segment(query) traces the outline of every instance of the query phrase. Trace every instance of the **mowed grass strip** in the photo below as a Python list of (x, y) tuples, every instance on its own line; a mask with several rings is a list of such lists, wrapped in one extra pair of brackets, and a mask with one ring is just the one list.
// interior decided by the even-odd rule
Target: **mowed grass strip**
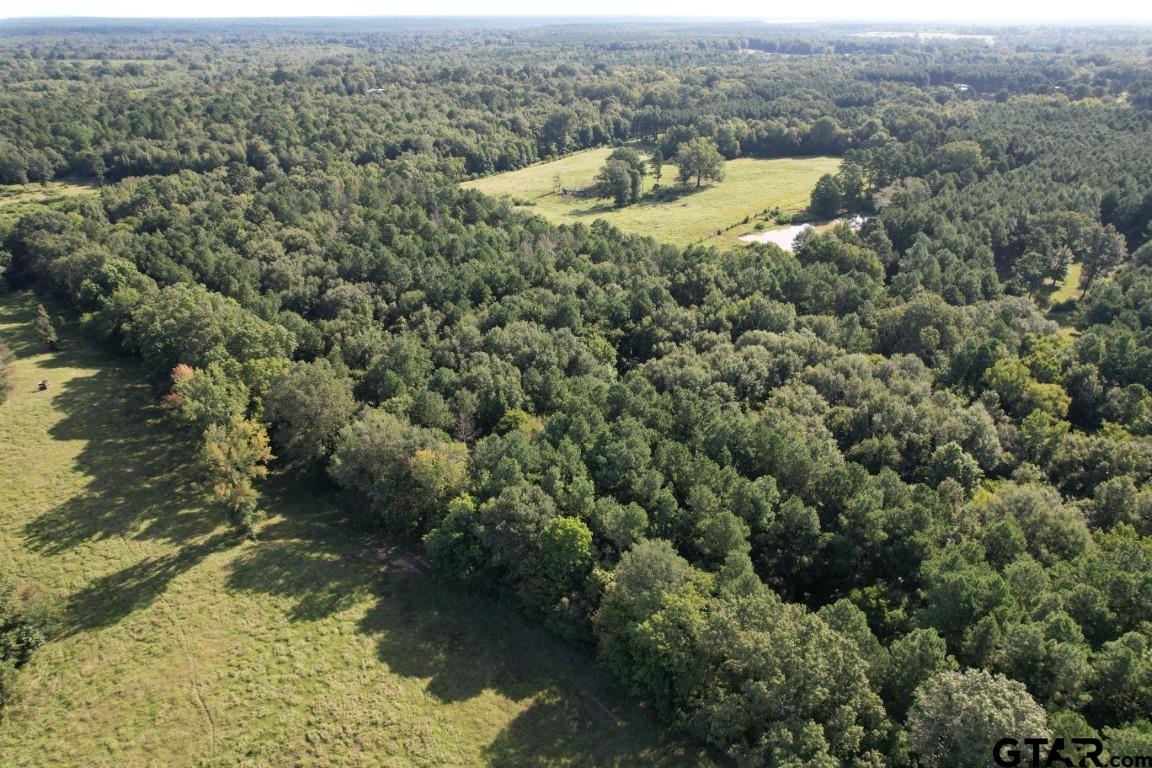
[[(744, 219), (778, 207), (783, 214), (795, 214), (807, 207), (812, 189), (822, 174), (835, 173), (842, 161), (833, 157), (763, 159), (741, 158), (725, 163), (725, 181), (686, 191), (674, 199), (660, 202), (643, 202), (617, 209), (610, 202), (555, 193), (557, 176), (563, 189), (576, 190), (590, 186), (612, 149), (602, 148), (576, 153), (561, 159), (462, 183), (469, 188), (532, 203), (523, 207), (559, 224), (588, 223), (601, 218), (625, 231), (682, 246), (701, 242), (735, 245), (737, 236), (752, 231), (752, 225), (742, 225)], [(663, 167), (661, 187), (675, 187), (677, 168), (669, 163)], [(650, 175), (644, 183), (647, 192), (654, 181)]]
[[(191, 446), (174, 433), (137, 365), (98, 348), (64, 323), (61, 350), (48, 353), (29, 327), (37, 299), (21, 293), (0, 295), (0, 336), (16, 353), (16, 388), (0, 410), (0, 568), (22, 587), (37, 586), (59, 600), (62, 634), (41, 649), (20, 675), (18, 698), (0, 721), (0, 765), (6, 768), (196, 766), (684, 766), (709, 764), (706, 755), (662, 736), (649, 717), (628, 701), (584, 655), (499, 604), (445, 585), (384, 546), (342, 527), (337, 509), (290, 477), (276, 476), (265, 487), (270, 519), (255, 542), (238, 540), (204, 502), (189, 470)], [(36, 382), (48, 378), (49, 391), (36, 392)]]

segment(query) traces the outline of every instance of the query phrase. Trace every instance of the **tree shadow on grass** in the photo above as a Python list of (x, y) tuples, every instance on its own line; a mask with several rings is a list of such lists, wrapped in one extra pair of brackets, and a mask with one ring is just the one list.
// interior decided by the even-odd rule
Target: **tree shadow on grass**
[(371, 564), (350, 558), (325, 546), (322, 541), (267, 541), (262, 537), (257, 545), (235, 561), (227, 581), (228, 589), (256, 592), (290, 599), (292, 603), (287, 615), (291, 621), (316, 621), (340, 612), (362, 600), (372, 590), (374, 577)]
[(377, 636), (377, 656), (399, 675), (427, 679), (426, 691), (443, 703), (469, 700), (489, 689), (515, 701), (535, 696), (549, 683), (547, 671), (556, 658), (572, 659), (578, 650), (561, 646), (556, 639), (530, 624), (512, 610), (489, 597), (466, 592), (420, 572), (390, 572), (381, 581), (376, 602), (360, 621), (360, 630)]
[(669, 738), (661, 732), (648, 715), (635, 707), (620, 707), (614, 712), (597, 711), (602, 702), (587, 691), (577, 696), (570, 691), (563, 695), (548, 690), (538, 696), (528, 708), (517, 716), (484, 751), (484, 759), (491, 768), (542, 768), (558, 766), (586, 766), (600, 768), (633, 768), (637, 766), (699, 766), (721, 764), (706, 750)]
[[(0, 303), (0, 341), (6, 344), (17, 358), (23, 358), (42, 355), (51, 351), (46, 344), (37, 334), (32, 324), (38, 303), (42, 303), (40, 298), (30, 292), (19, 292), (12, 294), (0, 294), (3, 299)], [(67, 365), (53, 357), (44, 359), (39, 363), (43, 367), (59, 367)], [(62, 337), (65, 324), (53, 314), (57, 327), (61, 332), (61, 347), (68, 342)]]
[(82, 589), (72, 594), (65, 604), (63, 625), (65, 634), (113, 625), (129, 615), (150, 605), (165, 592), (170, 582), (177, 576), (193, 567), (211, 553), (235, 543), (235, 536), (228, 533), (220, 533), (188, 545), (169, 555), (139, 561), (121, 570), (95, 579)]
[(679, 201), (710, 189), (714, 185), (703, 185), (698, 188), (694, 186), (671, 185), (650, 191), (642, 196), (637, 202), (629, 204), (623, 207), (618, 207), (608, 202), (594, 202), (589, 206), (582, 208), (577, 207), (566, 211), (565, 215), (576, 217), (601, 217), (609, 213), (632, 209), (660, 208)]
[(90, 480), (82, 493), (27, 523), (24, 533), (28, 547), (46, 554), (57, 554), (86, 541), (116, 536), (167, 541), (178, 545), (209, 533), (219, 526), (222, 518), (202, 506), (202, 498), (192, 483), (189, 467), (194, 452), (188, 437), (166, 421), (159, 407), (152, 403), (147, 386), (134, 382), (121, 371), (106, 367), (64, 382), (52, 395), (55, 407), (65, 415), (48, 432), (54, 440), (84, 442), (73, 466)]
[[(66, 368), (82, 365), (98, 366), (107, 365), (110, 357), (122, 364), (135, 365), (135, 361), (118, 348), (86, 337), (74, 309), (51, 296), (40, 296), (29, 290), (22, 290), (6, 293), (0, 289), (0, 340), (7, 344), (17, 358), (39, 357), (35, 365), (44, 369)], [(58, 332), (58, 347), (53, 351), (38, 335), (33, 324), (38, 304), (43, 304), (49, 313)]]
[(511, 631), (525, 622), (488, 599), (468, 594), (418, 571), (403, 571), (391, 564), (391, 552), (332, 528), (314, 535), (313, 524), (288, 517), (261, 531), (257, 544), (235, 562), (227, 581), (228, 588), (271, 595), (288, 601), (287, 616), (292, 621), (317, 621), (369, 600), (372, 604), (357, 626), (360, 631), (378, 637), (378, 655), (396, 674), (429, 679), (426, 690), (442, 702), (467, 700), (490, 688), (517, 700), (530, 696), (540, 690), (523, 667), (525, 634)]
[(426, 690), (442, 702), (463, 701), (491, 688), (517, 701), (540, 692), (544, 669), (562, 653), (564, 660), (580, 653), (491, 598), (465, 591), (423, 572), (421, 556), (393, 547), (382, 546), (353, 524), (317, 489), (286, 476), (274, 477), (264, 490), (278, 516), (259, 531), (257, 543), (234, 562), (227, 580), (227, 588), (271, 595), (288, 601), (287, 616), (292, 621), (316, 621), (369, 601), (371, 606), (357, 624), (360, 631), (378, 637), (378, 655), (396, 674), (429, 679)]
[(642, 205), (657, 205), (675, 202), (680, 200), (703, 192), (713, 187), (715, 183), (705, 183), (698, 187), (693, 183), (686, 185), (676, 183), (662, 186), (649, 192), (643, 196), (639, 202)]
[(590, 765), (650, 765), (649, 754), (663, 745), (647, 714), (628, 701), (582, 647), (565, 642), (495, 598), (459, 588), (423, 571), (420, 554), (380, 545), (351, 522), (322, 490), (285, 474), (273, 477), (264, 491), (277, 516), (259, 531), (257, 543), (233, 563), (227, 588), (270, 595), (287, 602), (286, 613), (291, 621), (315, 621), (369, 604), (358, 623), (357, 630), (375, 638), (377, 656), (395, 674), (423, 681), (425, 693), (442, 703), (465, 702), (489, 690), (515, 702), (533, 701), (492, 746), (487, 756), (495, 766), (546, 764)]
[(442, 703), (464, 702), (489, 690), (515, 702), (531, 701), (484, 751), (484, 760), (495, 768), (520, 768), (524, 766), (689, 766), (714, 764), (714, 755), (662, 731), (649, 714), (623, 692), (607, 672), (596, 665), (588, 648), (559, 638), (502, 601), (448, 584), (429, 574), (392, 568), (380, 579), (376, 602), (359, 623), (360, 630), (377, 636), (377, 655), (395, 674), (426, 680), (425, 691)]
[(273, 496), (281, 515), (261, 531), (257, 543), (233, 564), (227, 588), (269, 595), (288, 600), (287, 615), (292, 621), (314, 621), (369, 603), (356, 629), (376, 639), (377, 656), (392, 673), (424, 682), (425, 693), (444, 705), (467, 701), (489, 690), (515, 702), (530, 702), (483, 753), (485, 761), (496, 768), (527, 766), (685, 766), (709, 763), (681, 742), (663, 736), (648, 714), (623, 695), (583, 648), (564, 642), (495, 599), (457, 588), (408, 564), (420, 558), (404, 551), (374, 546), (361, 532), (341, 526), (345, 522), (334, 510), (318, 511), (315, 496), (288, 492), (292, 484), (284, 482)]
[(329, 490), (313, 478), (286, 471), (275, 473), (262, 487), (263, 496), (275, 518), (259, 530), (256, 544), (234, 562), (226, 584), (229, 589), (262, 593), (290, 600), (289, 619), (295, 621), (316, 621), (344, 610), (372, 593), (381, 565), (370, 556), (372, 549), (360, 530), (350, 527), (343, 514), (331, 501)]
[(585, 208), (574, 208), (565, 212), (565, 215), (576, 217), (584, 217), (599, 216), (616, 211), (623, 210), (610, 203), (596, 202)]

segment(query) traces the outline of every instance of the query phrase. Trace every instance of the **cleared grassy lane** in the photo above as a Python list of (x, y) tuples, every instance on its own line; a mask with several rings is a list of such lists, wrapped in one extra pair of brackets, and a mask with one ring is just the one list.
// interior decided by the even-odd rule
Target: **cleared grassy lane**
[[(612, 149), (602, 148), (582, 152), (550, 162), (467, 182), (463, 186), (532, 203), (524, 209), (536, 212), (556, 223), (590, 222), (601, 218), (627, 232), (649, 235), (661, 241), (682, 245), (701, 243), (738, 245), (737, 236), (752, 231), (752, 224), (727, 229), (767, 209), (778, 208), (785, 214), (797, 213), (808, 205), (811, 190), (821, 175), (836, 172), (841, 159), (830, 157), (786, 158), (767, 160), (744, 158), (726, 162), (726, 180), (663, 202), (645, 202), (619, 209), (613, 208), (609, 202), (556, 194), (555, 187), (557, 176), (563, 189), (578, 189), (590, 185)], [(663, 170), (662, 187), (675, 185), (676, 166), (666, 165)], [(646, 189), (654, 182), (648, 177)]]

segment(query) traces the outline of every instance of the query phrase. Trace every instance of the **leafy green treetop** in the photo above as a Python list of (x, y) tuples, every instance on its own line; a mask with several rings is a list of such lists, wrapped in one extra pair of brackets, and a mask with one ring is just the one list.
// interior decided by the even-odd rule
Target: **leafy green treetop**
[(944, 671), (927, 680), (918, 690), (908, 716), (908, 738), (910, 751), (916, 755), (921, 765), (931, 767), (981, 768), (989, 764), (993, 746), (1001, 739), (1014, 738), (1023, 743), (1023, 738), (1045, 738), (1050, 734), (1046, 712), (1035, 701), (1022, 683), (978, 669), (970, 669), (963, 672)]
[(639, 200), (644, 176), (648, 173), (647, 164), (636, 150), (629, 147), (621, 147), (613, 151), (609, 156), (606, 163), (596, 176), (595, 194), (600, 197), (613, 198), (616, 206), (621, 207)]
[(703, 181), (722, 181), (724, 177), (724, 159), (713, 140), (705, 137), (697, 137), (679, 145), (676, 152), (675, 161), (679, 168), (678, 181), (687, 186), (694, 178), (696, 188), (700, 187)]

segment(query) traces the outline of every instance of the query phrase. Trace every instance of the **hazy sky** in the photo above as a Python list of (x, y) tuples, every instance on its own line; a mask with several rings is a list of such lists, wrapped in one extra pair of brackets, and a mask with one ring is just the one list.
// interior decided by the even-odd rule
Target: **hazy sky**
[(157, 4), (156, 0), (0, 0), (0, 18), (17, 16), (194, 17), (274, 16), (517, 15), (644, 15), (675, 16), (744, 16), (768, 19), (830, 19), (994, 21), (1128, 20), (1152, 21), (1152, 2), (1131, 0), (959, 0), (953, 3), (918, 0), (824, 0), (784, 3), (747, 0), (557, 0), (485, 0), (470, 2), (463, 0), (233, 0), (174, 0)]

